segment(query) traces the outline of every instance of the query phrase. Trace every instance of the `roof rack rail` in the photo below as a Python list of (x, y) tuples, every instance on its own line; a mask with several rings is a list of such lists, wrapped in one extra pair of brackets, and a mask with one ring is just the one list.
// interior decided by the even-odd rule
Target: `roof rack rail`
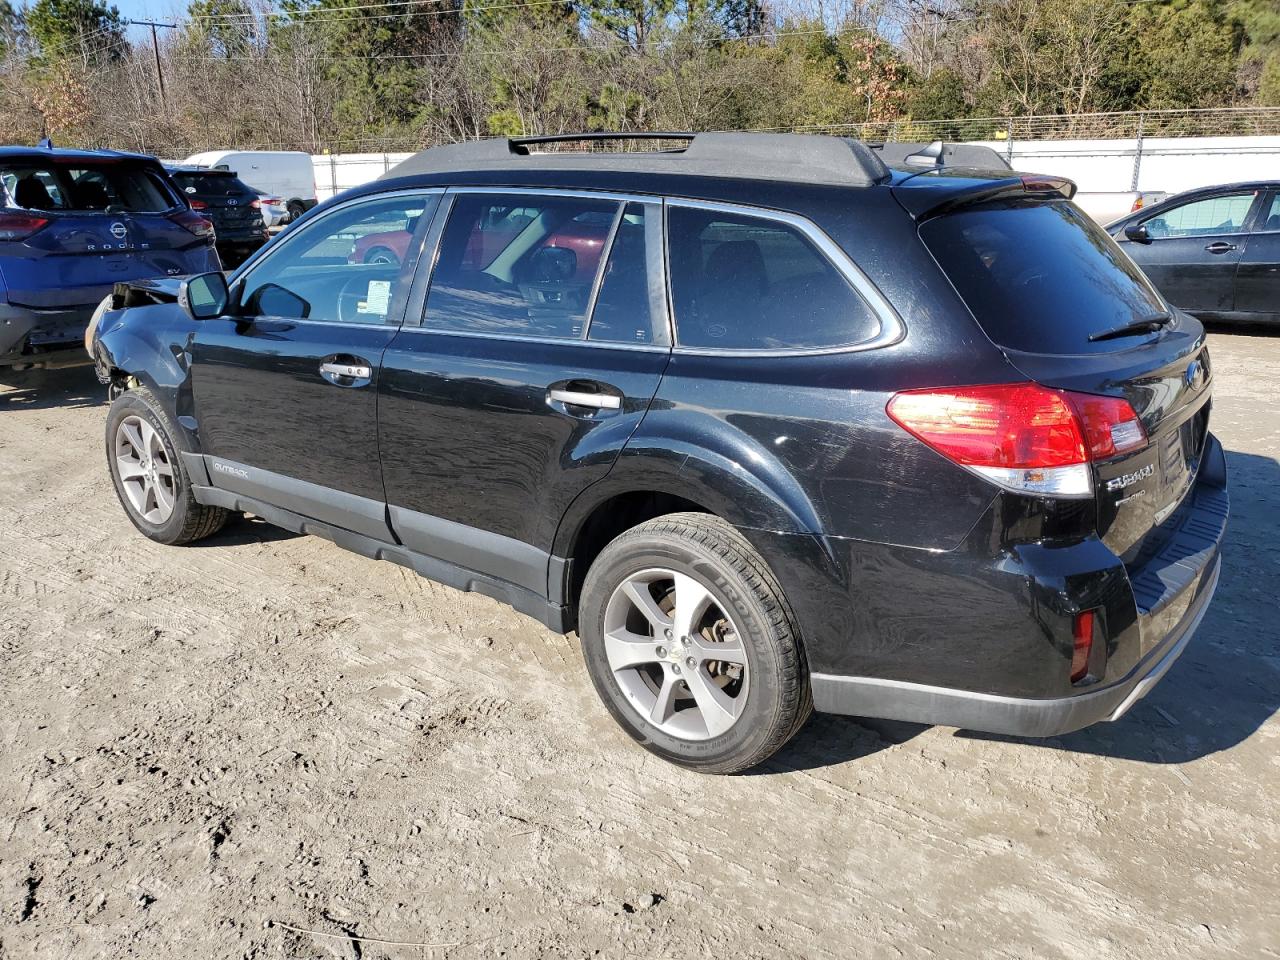
[(692, 141), (697, 134), (690, 132), (678, 132), (644, 131), (642, 132), (594, 132), (514, 137), (508, 139), (514, 151), (523, 148), (548, 144), (581, 142), (594, 143), (634, 140), (679, 140)]
[[(730, 132), (658, 132), (634, 133), (597, 133), (488, 139), (450, 144), (423, 150), (393, 168), (380, 179), (448, 173), (459, 174), (486, 171), (526, 172), (533, 168), (563, 171), (644, 173), (771, 180), (842, 186), (869, 186), (884, 181), (889, 173), (879, 157), (864, 143), (845, 138), (818, 135)], [(627, 139), (688, 141), (683, 149), (637, 152), (603, 151), (531, 152), (529, 146), (575, 141), (592, 142)]]
[(985, 170), (1011, 170), (1011, 166), (1006, 158), (990, 147), (978, 144), (952, 143), (936, 140), (929, 143), (919, 142), (869, 142), (868, 146), (879, 154), (884, 164), (916, 170), (930, 168), (963, 168)]

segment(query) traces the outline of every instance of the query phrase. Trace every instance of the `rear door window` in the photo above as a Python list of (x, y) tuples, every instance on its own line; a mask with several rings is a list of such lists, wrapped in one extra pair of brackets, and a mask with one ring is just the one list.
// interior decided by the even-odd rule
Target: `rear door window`
[(665, 288), (662, 265), (662, 220), (660, 203), (628, 203), (616, 229), (591, 317), (588, 336), (591, 341), (664, 346), (669, 344)]
[(1010, 201), (967, 208), (926, 221), (919, 234), (984, 331), (994, 343), (1017, 351), (1054, 354), (1097, 353), (1123, 349), (1132, 343), (1121, 340), (1090, 342), (1088, 337), (1129, 323), (1165, 315), (1167, 308), (1148, 280), (1102, 228), (1071, 203)]
[(440, 243), (440, 250), (426, 303), (425, 327), (448, 331), (579, 339), (585, 336), (586, 317), (607, 241), (620, 205), (612, 200), (573, 197), (463, 193), (456, 198)]
[(1256, 232), (1280, 233), (1280, 192), (1273, 192), (1270, 196), (1269, 201), (1264, 208), (1255, 226)]
[(877, 335), (879, 319), (846, 278), (800, 229), (778, 219), (672, 204), (667, 215), (671, 292), (680, 347), (738, 350), (809, 350), (853, 345)]
[(1151, 238), (1200, 237), (1235, 234), (1243, 232), (1245, 222), (1256, 195), (1253, 191), (1215, 197), (1191, 202), (1164, 212), (1144, 222)]

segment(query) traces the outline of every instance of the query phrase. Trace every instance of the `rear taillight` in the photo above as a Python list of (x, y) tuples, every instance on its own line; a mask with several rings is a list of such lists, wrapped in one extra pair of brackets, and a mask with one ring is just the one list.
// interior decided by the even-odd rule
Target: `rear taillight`
[(1076, 614), (1073, 624), (1073, 648), (1071, 664), (1070, 681), (1075, 684), (1086, 678), (1089, 672), (1089, 664), (1093, 641), (1095, 618), (1094, 610), (1087, 610)]
[(250, 202), (250, 207), (254, 209), (261, 209), (261, 201), (255, 198)]
[(1114, 397), (1066, 392), (1064, 394), (1080, 418), (1091, 459), (1100, 461), (1144, 447), (1147, 441), (1145, 431), (1136, 413), (1126, 400)]
[(26, 213), (12, 212), (0, 212), (0, 241), (12, 241), (25, 239), (44, 227), (49, 223), (49, 219)]
[(182, 211), (171, 216), (171, 220), (198, 237), (214, 237), (214, 225), (208, 220), (191, 211)]
[(1130, 212), (1135, 212), (1141, 210), (1144, 204), (1143, 197), (1140, 195), (1134, 199)]
[(208, 208), (208, 204), (203, 201), (197, 200), (190, 200), (190, 208), (193, 210), (203, 210)]
[(1057, 390), (1032, 383), (1019, 383), (907, 391), (895, 395), (887, 405), (887, 414), (904, 429), (946, 457), (1005, 488), (1018, 492), (1059, 497), (1087, 497), (1093, 492), (1090, 464), (1146, 444), (1145, 432), (1130, 405), (1123, 400)]

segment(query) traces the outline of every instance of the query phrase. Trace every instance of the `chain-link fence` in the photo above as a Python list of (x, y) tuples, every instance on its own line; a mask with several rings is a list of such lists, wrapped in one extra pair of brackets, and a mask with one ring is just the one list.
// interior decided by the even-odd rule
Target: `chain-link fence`
[(1188, 110), (1163, 110), (1039, 116), (970, 118), (946, 120), (900, 120), (870, 123), (804, 126), (789, 129), (795, 132), (833, 133), (870, 141), (926, 141), (939, 140), (962, 141), (1077, 140), (1138, 139), (1148, 137), (1199, 137), (1280, 135), (1280, 107), (1255, 107)]

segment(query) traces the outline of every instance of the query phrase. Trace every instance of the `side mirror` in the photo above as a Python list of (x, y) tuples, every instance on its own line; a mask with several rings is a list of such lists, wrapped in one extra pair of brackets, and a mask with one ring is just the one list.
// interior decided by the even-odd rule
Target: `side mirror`
[(1125, 235), (1129, 240), (1140, 243), (1147, 244), (1151, 243), (1152, 239), (1145, 224), (1139, 223), (1132, 223), (1126, 227), (1124, 231)]
[(180, 284), (177, 303), (195, 320), (207, 319), (223, 315), (227, 309), (229, 298), (229, 293), (225, 275), (219, 272), (211, 272), (187, 278)]

